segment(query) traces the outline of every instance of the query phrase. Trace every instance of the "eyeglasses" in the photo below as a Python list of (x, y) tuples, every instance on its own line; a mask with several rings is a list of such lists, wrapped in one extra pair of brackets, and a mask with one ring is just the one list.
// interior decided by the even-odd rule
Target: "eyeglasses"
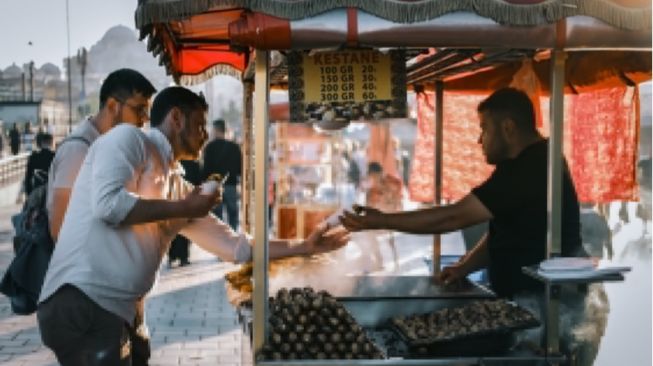
[(117, 101), (122, 105), (128, 106), (136, 115), (138, 118), (142, 118), (145, 119), (149, 118), (148, 109), (148, 105), (134, 105), (129, 103), (125, 100), (123, 100), (116, 98)]

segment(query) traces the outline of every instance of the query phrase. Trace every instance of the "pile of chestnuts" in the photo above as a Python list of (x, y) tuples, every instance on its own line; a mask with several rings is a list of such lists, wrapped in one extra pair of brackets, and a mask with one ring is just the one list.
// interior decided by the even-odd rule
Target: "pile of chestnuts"
[(539, 325), (539, 321), (527, 310), (511, 302), (500, 299), (496, 300), (487, 300), (475, 301), (459, 307), (441, 309), (430, 313), (396, 317), (391, 320), (395, 327), (410, 340), (419, 342), (428, 343), (456, 339), (511, 329), (517, 329), (528, 328)]
[(261, 352), (257, 357), (260, 360), (289, 360), (306, 359), (310, 360), (339, 359), (383, 359), (383, 355), (376, 345), (373, 344), (345, 307), (326, 291), (315, 292), (311, 287), (304, 288), (282, 289), (269, 301), (270, 315), (269, 321), (270, 327), (269, 337)]

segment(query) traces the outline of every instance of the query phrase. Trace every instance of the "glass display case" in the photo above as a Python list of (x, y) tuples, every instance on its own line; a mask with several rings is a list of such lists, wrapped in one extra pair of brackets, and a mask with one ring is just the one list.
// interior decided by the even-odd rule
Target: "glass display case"
[(334, 159), (334, 139), (329, 135), (318, 132), (309, 124), (300, 124), (280, 123), (275, 126), (275, 150), (274, 159), (272, 163), (273, 169), (275, 216), (274, 220), (277, 237), (281, 239), (303, 239), (322, 221), (332, 214), (340, 206), (337, 197), (334, 193), (337, 179), (337, 159)]

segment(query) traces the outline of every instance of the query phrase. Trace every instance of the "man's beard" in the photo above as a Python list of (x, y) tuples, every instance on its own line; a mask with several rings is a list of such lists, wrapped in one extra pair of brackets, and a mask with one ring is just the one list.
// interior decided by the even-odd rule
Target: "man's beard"
[(197, 159), (199, 155), (199, 151), (196, 151), (193, 147), (193, 146), (186, 129), (185, 129), (181, 131), (180, 136), (180, 141), (181, 149), (183, 153), (184, 156), (188, 157), (192, 157), (192, 161)]
[(509, 148), (507, 143), (503, 137), (497, 137), (496, 141), (494, 145), (494, 149), (486, 157), (487, 163), (491, 165), (495, 165), (507, 159), (508, 155)]

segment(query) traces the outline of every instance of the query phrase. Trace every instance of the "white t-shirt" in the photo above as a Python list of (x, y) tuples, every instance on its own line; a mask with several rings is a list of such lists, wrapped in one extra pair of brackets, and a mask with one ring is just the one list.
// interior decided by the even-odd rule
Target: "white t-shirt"
[(39, 301), (45, 300), (64, 284), (71, 284), (82, 291), (101, 307), (119, 316), (129, 323), (133, 323), (136, 302), (143, 298), (154, 284), (161, 261), (175, 235), (180, 232), (201, 247), (225, 260), (239, 262), (251, 259), (251, 248), (248, 238), (235, 232), (228, 226), (211, 214), (199, 219), (180, 219), (125, 226), (120, 224), (130, 212), (139, 199), (179, 199), (192, 190), (193, 186), (183, 180), (178, 170), (179, 164), (172, 166), (172, 149), (166, 137), (156, 128), (145, 133), (132, 125), (121, 124), (97, 139), (88, 152), (75, 182), (60, 234), (46, 275)]

